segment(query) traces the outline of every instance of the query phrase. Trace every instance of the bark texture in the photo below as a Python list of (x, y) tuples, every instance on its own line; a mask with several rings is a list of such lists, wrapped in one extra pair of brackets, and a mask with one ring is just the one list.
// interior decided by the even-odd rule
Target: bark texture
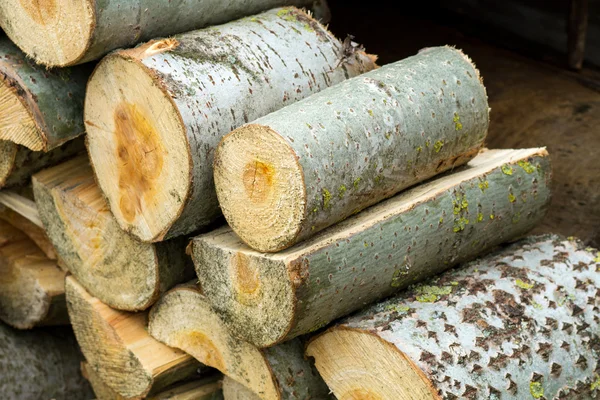
[(93, 394), (88, 384), (82, 376), (79, 370), (79, 363), (83, 359), (72, 332), (66, 328), (30, 331), (30, 332), (17, 331), (5, 325), (0, 323), (0, 392), (4, 400), (25, 400), (46, 399), (67, 400), (92, 398)]
[(34, 175), (33, 181), (34, 192), (41, 218), (63, 264), (92, 295), (109, 306), (120, 310), (137, 311), (147, 309), (158, 299), (159, 295), (177, 284), (194, 278), (194, 270), (190, 259), (185, 254), (186, 239), (182, 238), (154, 244), (143, 243), (120, 229), (109, 209), (101, 192), (94, 180), (93, 171), (86, 156), (82, 156)]
[[(413, 287), (392, 299), (368, 308), (343, 321), (309, 343), (307, 353), (316, 358), (316, 364), (337, 396), (343, 399), (349, 386), (380, 394), (372, 382), (392, 379), (394, 368), (404, 363), (417, 371), (422, 382), (404, 382), (405, 387), (427, 385), (431, 390), (425, 398), (466, 399), (600, 399), (600, 295), (600, 277), (597, 251), (586, 249), (575, 239), (565, 240), (555, 236), (531, 237), (428, 282)], [(336, 356), (343, 350), (338, 345), (353, 349), (352, 339), (366, 336), (378, 338), (388, 349), (387, 356), (377, 361), (390, 369), (376, 378), (360, 366), (370, 356), (370, 348), (356, 347), (354, 360), (342, 360)], [(400, 391), (400, 381), (391, 386)]]
[(37, 64), (13, 44), (7, 37), (0, 38), (0, 140), (7, 140), (35, 151), (49, 151), (84, 133), (83, 107), (86, 83), (93, 69), (91, 65), (51, 70)]
[(18, 329), (29, 329), (36, 326), (53, 325), (65, 325), (69, 324), (65, 300), (64, 281), (66, 273), (57, 266), (55, 261), (48, 259), (45, 255), (25, 234), (4, 221), (0, 220), (0, 320)]
[(486, 92), (478, 72), (468, 57), (460, 51), (450, 47), (426, 48), (417, 55), (381, 68), (328, 89), (316, 95), (270, 114), (236, 130), (223, 139), (215, 153), (215, 186), (222, 210), (230, 226), (249, 246), (261, 251), (278, 251), (310, 237), (321, 230), (416, 183), (465, 163), (477, 154), (487, 133), (489, 114)]
[(294, 8), (281, 8), (223, 25), (149, 42), (134, 49), (118, 51), (105, 58), (91, 77), (86, 98), (85, 117), (88, 134), (88, 148), (99, 184), (108, 199), (112, 211), (122, 228), (145, 241), (158, 241), (189, 233), (212, 222), (221, 215), (214, 187), (212, 169), (214, 149), (223, 135), (244, 124), (344, 80), (375, 68), (374, 59), (360, 51), (348, 53), (349, 49), (306, 13)]
[(170, 346), (181, 349), (194, 357), (204, 364), (215, 368), (246, 387), (255, 396), (262, 399), (329, 399), (329, 390), (310, 363), (303, 356), (304, 347), (299, 338), (269, 349), (260, 350), (252, 345), (231, 335), (217, 314), (211, 309), (210, 305), (197, 286), (192, 283), (174, 289), (163, 296), (151, 310), (149, 321), (149, 331), (152, 336)]
[(279, 253), (261, 253), (247, 247), (228, 227), (194, 238), (192, 251), (196, 268), (204, 293), (235, 335), (242, 337), (262, 348), (319, 329), (334, 320), (423, 279), (472, 258), (498, 244), (524, 234), (543, 218), (550, 199), (550, 165), (545, 149), (484, 151), (463, 168), (398, 195), (334, 226), (312, 239)]
[(146, 330), (147, 313), (131, 313), (114, 310), (90, 295), (84, 289), (72, 276), (67, 276), (65, 284), (68, 310), (75, 334), (87, 361), (103, 382), (118, 394), (126, 398), (141, 398), (148, 395), (152, 391), (156, 392), (178, 381), (195, 376), (200, 364), (191, 357), (180, 351), (166, 346), (152, 338)]

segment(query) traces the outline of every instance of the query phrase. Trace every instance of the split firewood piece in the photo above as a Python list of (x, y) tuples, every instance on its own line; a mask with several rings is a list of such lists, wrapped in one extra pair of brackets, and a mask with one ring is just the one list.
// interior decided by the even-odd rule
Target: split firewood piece
[[(51, 70), (37, 64), (20, 50), (7, 37), (0, 37), (0, 140), (9, 141), (35, 151), (47, 152), (84, 133), (83, 107), (86, 84), (93, 68), (89, 65), (69, 68)], [(37, 30), (36, 35), (41, 34)]]
[(489, 111), (486, 93), (478, 71), (468, 57), (460, 51), (450, 47), (425, 49), (417, 55), (360, 76), (265, 116), (232, 132), (221, 141), (215, 152), (214, 175), (217, 194), (225, 217), (232, 228), (248, 246), (264, 252), (279, 251), (310, 237), (325, 228), (414, 184), (467, 162), (477, 154), (487, 134)]
[(130, 313), (112, 309), (87, 293), (73, 276), (68, 276), (65, 281), (68, 310), (75, 334), (87, 361), (104, 383), (123, 398), (139, 398), (148, 395), (152, 389), (156, 392), (175, 382), (194, 376), (200, 365), (196, 360), (181, 351), (166, 346), (152, 338), (146, 330), (147, 313)]
[(139, 0), (112, 0), (101, 2), (94, 0), (85, 0), (74, 2), (70, 0), (49, 0), (37, 1), (5, 0), (0, 3), (0, 26), (13, 41), (31, 57), (41, 64), (61, 67), (88, 62), (99, 58), (113, 49), (131, 47), (137, 43), (158, 37), (171, 35), (222, 23), (277, 7), (291, 5), (302, 7), (313, 6), (316, 12), (323, 12), (325, 17), (329, 14), (325, 0), (231, 0), (226, 2), (168, 1), (160, 1), (149, 4)]
[(104, 59), (91, 77), (86, 98), (85, 119), (88, 135), (88, 149), (98, 182), (120, 227), (145, 241), (155, 242), (189, 233), (212, 222), (221, 215), (214, 187), (212, 170), (214, 150), (222, 136), (245, 123), (375, 67), (373, 60), (362, 51), (347, 48), (309, 15), (295, 8), (283, 8), (208, 29), (191, 32), (166, 39), (152, 41), (133, 49), (117, 51)]
[(77, 138), (61, 146), (47, 152), (37, 151), (33, 151), (25, 147), (9, 141), (0, 140), (0, 188), (16, 186), (26, 184), (31, 176), (33, 174), (44, 168), (54, 165), (84, 150), (84, 140)]
[(225, 400), (259, 400), (261, 399), (258, 395), (251, 391), (245, 386), (231, 378), (224, 376), (222, 387), (223, 395)]
[(554, 235), (529, 238), (459, 269), (449, 272), (427, 283), (415, 286), (392, 299), (368, 308), (341, 322), (310, 342), (306, 353), (315, 358), (317, 367), (338, 398), (419, 399), (590, 399), (600, 396), (600, 278), (597, 254), (586, 250), (576, 241), (562, 240)]
[(279, 253), (263, 253), (250, 249), (227, 227), (195, 238), (191, 247), (196, 269), (205, 294), (233, 333), (260, 347), (265, 347), (318, 329), (337, 319), (429, 276), (436, 274), (495, 246), (525, 233), (538, 223), (545, 214), (550, 198), (550, 165), (545, 149), (484, 151), (463, 168), (398, 195), (334, 226), (312, 239)]
[(226, 375), (242, 384), (261, 399), (287, 399), (291, 398), (312, 399), (328, 399), (329, 390), (313, 367), (303, 356), (304, 347), (302, 342), (298, 339), (267, 349), (261, 350), (246, 342), (232, 337), (220, 318), (212, 309), (204, 296), (196, 285), (188, 284), (173, 289), (164, 295), (151, 310), (149, 321), (149, 331), (152, 336), (169, 346), (181, 349), (206, 365), (216, 368)]
[(0, 392), (3, 400), (44, 399), (69, 400), (74, 399), (90, 399), (94, 397), (91, 389), (79, 370), (80, 363), (83, 359), (71, 330), (66, 328), (51, 328), (46, 330), (18, 331), (0, 323)]
[(32, 177), (34, 192), (41, 218), (52, 242), (64, 265), (91, 294), (112, 308), (129, 311), (144, 310), (153, 304), (161, 294), (175, 285), (191, 279), (195, 276), (192, 262), (185, 254), (186, 238), (180, 238), (155, 244), (143, 243), (122, 230), (116, 222), (95, 180), (87, 157), (81, 156), (52, 168), (43, 171)]
[(22, 232), (5, 221), (0, 219), (0, 320), (18, 329), (30, 329), (36, 326), (55, 325), (65, 325), (69, 323), (65, 300), (64, 280), (66, 274), (56, 265), (56, 261), (51, 260)]

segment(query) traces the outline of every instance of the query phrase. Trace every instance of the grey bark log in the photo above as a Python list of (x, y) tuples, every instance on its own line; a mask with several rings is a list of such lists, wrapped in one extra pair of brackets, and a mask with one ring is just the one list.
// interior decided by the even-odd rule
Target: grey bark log
[[(565, 240), (553, 235), (529, 238), (423, 284), (415, 286), (391, 299), (368, 308), (342, 321), (309, 343), (307, 353), (316, 357), (317, 369), (327, 368), (321, 362), (336, 355), (336, 347), (323, 348), (325, 341), (342, 331), (375, 336), (390, 346), (390, 353), (404, 356), (421, 375), (424, 384), (430, 387), (430, 395), (422, 398), (468, 399), (600, 399), (600, 295), (599, 252), (586, 249), (576, 240)], [(343, 387), (347, 383), (329, 381), (336, 396), (343, 396)], [(369, 348), (356, 348), (356, 359), (370, 358)], [(393, 361), (380, 379), (386, 380), (395, 366)], [(359, 386), (365, 381), (355, 375), (354, 385)], [(406, 382), (406, 386), (423, 386), (418, 381)]]
[(193, 238), (192, 252), (198, 276), (205, 295), (233, 333), (260, 347), (269, 346), (318, 329), (339, 318), (425, 278), (449, 268), (497, 245), (527, 232), (544, 217), (550, 198), (550, 164), (545, 149), (486, 150), (463, 168), (398, 195), (332, 227), (312, 239), (279, 253), (261, 253), (248, 247), (227, 227)]
[(464, 163), (476, 155), (487, 134), (489, 111), (486, 92), (478, 72), (468, 57), (460, 51), (446, 46), (425, 49), (416, 55), (347, 81), (272, 113), (236, 130), (223, 139), (215, 153), (215, 183), (222, 210), (232, 229), (250, 246), (260, 251), (278, 251), (310, 237), (325, 228), (412, 185)]

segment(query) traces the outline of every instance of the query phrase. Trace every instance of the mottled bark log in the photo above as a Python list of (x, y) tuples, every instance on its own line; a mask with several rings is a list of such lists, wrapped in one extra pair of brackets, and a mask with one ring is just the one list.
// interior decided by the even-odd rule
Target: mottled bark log
[(0, 322), (0, 392), (3, 400), (23, 400), (46, 399), (66, 400), (79, 399), (89, 399), (93, 397), (91, 389), (79, 371), (79, 365), (83, 358), (72, 333), (68, 328), (28, 331), (16, 331)]
[(306, 354), (315, 357), (317, 367), (338, 398), (358, 398), (351, 395), (361, 393), (369, 398), (470, 399), (600, 399), (600, 297), (598, 293), (600, 286), (598, 255), (584, 249), (579, 242), (561, 239), (555, 236), (528, 238), (503, 250), (475, 261), (460, 269), (448, 272), (433, 280), (413, 287), (394, 298), (366, 309), (340, 323), (310, 342)]
[(167, 39), (152, 41), (133, 49), (115, 52), (101, 62), (90, 81), (86, 98), (85, 119), (88, 135), (88, 149), (98, 181), (120, 226), (142, 240), (154, 242), (189, 233), (212, 222), (221, 215), (215, 191), (212, 172), (213, 152), (222, 136), (245, 123), (310, 95), (343, 80), (374, 68), (373, 60), (362, 52), (348, 53), (341, 42), (308, 15), (294, 8), (283, 8), (208, 29), (190, 32)]
[(273, 8), (288, 5), (294, 5), (300, 7), (312, 7), (318, 12), (328, 11), (325, 0), (213, 0), (203, 1), (191, 0), (146, 2), (141, 0), (85, 0), (74, 2), (70, 0), (52, 0), (36, 1), (6, 0), (0, 3), (0, 24), (9, 37), (31, 57), (39, 63), (50, 66), (65, 66), (83, 63), (97, 59), (114, 49), (132, 46), (137, 43), (157, 37), (168, 36), (226, 22)]
[(69, 324), (65, 300), (65, 293), (64, 286), (65, 272), (58, 268), (55, 261), (48, 259), (42, 251), (22, 232), (5, 221), (0, 220), (0, 320), (18, 329), (29, 329), (37, 326)]
[(83, 110), (85, 87), (93, 67), (89, 65), (62, 69), (50, 70), (32, 61), (7, 38), (0, 38), (0, 140), (10, 141), (33, 150), (47, 152), (84, 133)]
[(34, 175), (32, 179), (36, 201), (42, 220), (63, 264), (92, 295), (109, 306), (120, 310), (137, 311), (150, 307), (162, 293), (179, 283), (192, 279), (194, 275), (193, 265), (185, 253), (186, 239), (182, 238), (154, 244), (143, 243), (120, 229), (110, 211), (102, 194), (96, 183), (87, 157), (82, 156)]
[(87, 293), (73, 276), (68, 276), (65, 283), (69, 315), (78, 341), (87, 361), (102, 380), (114, 391), (125, 398), (142, 398), (152, 391), (157, 391), (175, 382), (194, 376), (200, 365), (195, 359), (180, 351), (166, 346), (152, 338), (146, 331), (147, 313), (129, 313), (112, 309)]
[(204, 364), (215, 368), (247, 387), (257, 397), (263, 399), (322, 399), (329, 398), (328, 394), (329, 390), (317, 373), (313, 366), (303, 358), (303, 344), (299, 339), (268, 349), (261, 350), (246, 342), (232, 337), (220, 318), (212, 309), (198, 287), (192, 283), (174, 289), (163, 296), (151, 310), (149, 320), (149, 331), (152, 336), (170, 346), (183, 350)]
[(75, 139), (59, 147), (47, 152), (34, 152), (25, 147), (6, 141), (0, 140), (0, 188), (22, 185), (28, 182), (31, 175), (46, 167), (54, 165), (84, 150), (84, 141), (81, 139)]
[(279, 253), (261, 253), (247, 247), (228, 227), (194, 238), (192, 251), (197, 273), (206, 296), (234, 334), (262, 348), (319, 329), (335, 319), (348, 314), (409, 285), (451, 267), (501, 243), (525, 233), (543, 218), (550, 198), (550, 165), (545, 149), (484, 151), (463, 168), (398, 195), (334, 226), (312, 239)]
[(465, 163), (477, 154), (487, 133), (489, 114), (486, 92), (478, 72), (468, 57), (458, 50), (449, 47), (428, 48), (414, 56), (337, 85), (314, 96), (270, 114), (236, 130), (224, 138), (215, 151), (214, 176), (217, 194), (223, 213), (232, 229), (250, 246), (260, 251), (279, 251), (310, 237), (321, 230), (416, 183)]

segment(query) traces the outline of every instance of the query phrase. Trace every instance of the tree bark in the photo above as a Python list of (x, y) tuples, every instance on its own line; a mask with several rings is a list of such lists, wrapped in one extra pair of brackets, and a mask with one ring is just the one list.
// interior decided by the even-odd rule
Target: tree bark
[(83, 358), (71, 331), (66, 328), (30, 331), (17, 331), (5, 325), (0, 323), (0, 389), (4, 400), (24, 400), (47, 399), (65, 400), (78, 399), (89, 399), (94, 395), (79, 370), (79, 363)]
[(56, 261), (48, 259), (42, 251), (23, 233), (5, 221), (0, 220), (0, 320), (18, 329), (30, 329), (36, 326), (55, 325), (65, 325), (69, 324), (66, 306), (64, 285), (65, 273), (56, 265)]
[(156, 1), (149, 3), (139, 0), (86, 0), (79, 2), (73, 2), (69, 0), (44, 0), (43, 2), (25, 3), (15, 0), (7, 0), (0, 3), (0, 24), (9, 37), (31, 57), (41, 64), (53, 67), (57, 66), (62, 67), (86, 62), (98, 59), (114, 49), (131, 47), (137, 43), (158, 37), (168, 36), (226, 22), (273, 8), (288, 5), (303, 7), (313, 6), (316, 12), (324, 11), (326, 17), (328, 11), (325, 0), (212, 0), (200, 2), (192, 0), (172, 2)]
[(251, 247), (264, 252), (279, 251), (308, 238), (325, 228), (406, 188), (440, 173), (465, 163), (477, 154), (487, 134), (489, 111), (486, 92), (478, 72), (469, 58), (460, 51), (450, 47), (423, 49), (419, 54), (340, 84), (309, 98), (263, 117), (232, 132), (220, 144), (215, 152), (214, 175), (217, 194), (224, 215), (232, 229)]
[(78, 341), (87, 361), (104, 383), (124, 398), (141, 398), (149, 394), (151, 390), (158, 391), (178, 381), (194, 376), (201, 364), (183, 352), (166, 346), (152, 338), (146, 331), (147, 313), (131, 313), (114, 310), (88, 294), (73, 276), (68, 276), (65, 283), (69, 315)]
[(10, 141), (36, 151), (49, 151), (84, 133), (83, 112), (84, 97), (86, 84), (92, 69), (91, 65), (52, 70), (37, 64), (29, 58), (8, 39), (0, 37), (0, 140)]
[(0, 140), (0, 189), (8, 187), (26, 184), (32, 174), (42, 169), (56, 164), (84, 150), (84, 143), (83, 139), (75, 139), (63, 145), (48, 152), (35, 152), (14, 143)]
[(188, 240), (184, 238), (153, 244), (143, 243), (120, 229), (113, 217), (100, 190), (96, 184), (87, 157), (82, 156), (41, 172), (33, 177), (34, 193), (42, 221), (64, 265), (91, 294), (110, 307), (128, 311), (137, 311), (146, 309), (152, 305), (162, 293), (179, 283), (192, 279), (194, 275), (193, 265), (184, 252)]
[(233, 337), (196, 285), (192, 283), (174, 289), (163, 296), (151, 310), (149, 321), (149, 331), (151, 335), (165, 344), (182, 350), (191, 355), (204, 364), (217, 369), (244, 386), (260, 399), (322, 399), (329, 398), (328, 394), (329, 390), (310, 363), (305, 360), (303, 354), (304, 345), (299, 339), (268, 349), (261, 350), (246, 342)]
[(266, 347), (318, 329), (339, 318), (425, 278), (436, 274), (495, 246), (527, 232), (544, 217), (550, 198), (550, 165), (545, 149), (484, 151), (463, 168), (398, 195), (334, 226), (312, 239), (279, 253), (263, 253), (250, 249), (227, 227), (193, 238), (192, 251), (197, 273), (206, 296), (234, 334), (260, 347)]
[(224, 25), (150, 42), (133, 49), (115, 52), (102, 61), (90, 79), (85, 110), (89, 154), (100, 186), (107, 198), (112, 211), (121, 227), (144, 241), (154, 242), (186, 234), (215, 221), (221, 214), (215, 192), (212, 172), (213, 152), (222, 136), (245, 123), (375, 67), (374, 58), (359, 50), (346, 55), (350, 50), (307, 14), (294, 8), (282, 8)]
[(368, 308), (344, 320), (310, 342), (306, 353), (315, 358), (317, 367), (338, 398), (354, 398), (359, 393), (370, 398), (454, 399), (592, 399), (600, 397), (600, 308), (598, 262), (596, 254), (584, 249), (581, 243), (552, 236), (529, 238), (423, 284), (415, 286), (391, 299)]

